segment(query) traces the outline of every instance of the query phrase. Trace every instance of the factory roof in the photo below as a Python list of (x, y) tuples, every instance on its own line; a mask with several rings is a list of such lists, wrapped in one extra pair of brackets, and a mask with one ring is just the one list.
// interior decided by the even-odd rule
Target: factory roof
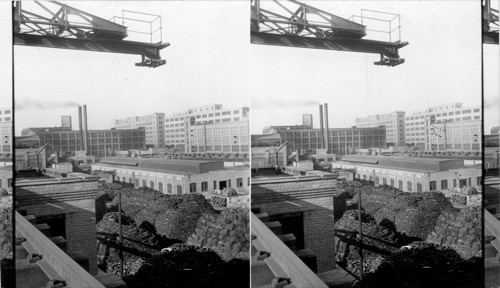
[(445, 171), (451, 169), (464, 168), (464, 161), (460, 159), (427, 158), (413, 157), (385, 156), (372, 156), (350, 155), (342, 157), (342, 162), (346, 162), (367, 165), (377, 167), (400, 170), (413, 171), (420, 171), (424, 172), (429, 171)]
[(156, 172), (161, 172), (175, 174), (193, 174), (204, 173), (215, 170), (224, 170), (224, 161), (197, 160), (156, 158), (130, 158), (108, 157), (102, 159), (100, 163), (115, 166), (120, 166), (124, 168), (135, 168), (140, 170)]

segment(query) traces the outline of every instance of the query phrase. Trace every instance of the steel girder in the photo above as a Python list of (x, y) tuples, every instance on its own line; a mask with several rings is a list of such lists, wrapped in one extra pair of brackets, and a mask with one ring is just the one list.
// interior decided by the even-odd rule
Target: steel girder
[(371, 53), (380, 54), (382, 59), (378, 62), (375, 62), (376, 65), (395, 66), (399, 64), (404, 63), (404, 59), (400, 58), (398, 53), (400, 48), (401, 48), (409, 44), (406, 42), (387, 42), (370, 40), (346, 38), (338, 38), (324, 39), (308, 37), (293, 36), (255, 32), (251, 32), (251, 44), (275, 45), (278, 46), (306, 48), (331, 50), (352, 52)]
[[(380, 54), (380, 61), (374, 62), (375, 65), (394, 66), (404, 63), (404, 59), (399, 56), (399, 49), (409, 44), (401, 41), (391, 42), (361, 39), (366, 35), (366, 27), (358, 23), (340, 17), (294, 0), (280, 1), (274, 0), (265, 3), (274, 3), (276, 9), (279, 13), (261, 8), (261, 0), (253, 0), (251, 7), (251, 44), (257, 44), (319, 49)], [(296, 9), (290, 9), (290, 5), (286, 6), (282, 3), (291, 3)]]
[(170, 45), (169, 43), (151, 43), (122, 40), (127, 37), (127, 28), (123, 26), (61, 3), (55, 1), (49, 2), (33, 2), (39, 6), (39, 11), (23, 9), (19, 0), (13, 8), (14, 29), (13, 33), (14, 39), (14, 45), (19, 45), (89, 51), (141, 55), (142, 62), (136, 63), (136, 66), (141, 66), (154, 68), (162, 65), (167, 62), (161, 59), (160, 51)]
[(482, 8), (483, 10), (483, 43), (488, 44), (499, 44), (499, 11), (491, 7), (491, 0), (484, 0)]

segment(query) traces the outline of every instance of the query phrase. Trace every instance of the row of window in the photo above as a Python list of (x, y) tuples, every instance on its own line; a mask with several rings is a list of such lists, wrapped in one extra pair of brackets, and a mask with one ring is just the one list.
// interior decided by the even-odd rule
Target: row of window
[[(207, 192), (209, 187), (207, 181), (203, 181), (205, 182), (201, 182), (200, 188), (201, 188), (200, 192)], [(190, 192), (192, 193), (197, 192), (197, 187), (198, 187), (197, 183), (190, 183)], [(243, 178), (237, 178), (236, 181), (236, 188), (240, 188), (243, 187)], [(226, 182), (227, 187), (218, 187), (221, 188), (233, 188), (232, 185), (231, 179), (226, 180), (228, 181), (220, 181), (222, 182)], [(217, 190), (217, 180), (213, 180), (213, 190)], [(251, 185), (250, 184), (250, 179), (248, 176), (247, 181), (247, 186)]]
[[(389, 185), (395, 187), (395, 179), (389, 179), (389, 183), (385, 177), (381, 179), (376, 176), (374, 180), (372, 176), (363, 175), (362, 179), (374, 182), (374, 184), (382, 185)], [(465, 186), (472, 186), (472, 178), (470, 177), (466, 179), (453, 179), (453, 188), (461, 188)], [(405, 183), (401, 180), (398, 180), (397, 188), (403, 190), (410, 192), (414, 192), (413, 189), (413, 181), (406, 181), (406, 190), (405, 190), (403, 184)], [(440, 190), (445, 190), (449, 189), (448, 182), (449, 180), (445, 179), (440, 181)], [(434, 191), (438, 190), (436, 181), (430, 181), (429, 183), (430, 191)], [(416, 183), (416, 192), (422, 192), (423, 190), (422, 183)], [(476, 177), (476, 185), (478, 186), (482, 185), (482, 177)], [(361, 179), (360, 174), (356, 173), (355, 178)]]

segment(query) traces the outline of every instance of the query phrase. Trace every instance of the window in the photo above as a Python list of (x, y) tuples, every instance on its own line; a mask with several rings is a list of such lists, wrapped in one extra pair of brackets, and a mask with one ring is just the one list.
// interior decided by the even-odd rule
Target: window
[(453, 188), (456, 188), (457, 186), (457, 179), (453, 179)]
[(366, 180), (366, 175), (363, 175), (363, 180)]
[(122, 177), (122, 182), (126, 183), (126, 177)]
[(390, 186), (393, 186), (394, 188), (395, 183), (394, 179), (390, 179)]
[(441, 180), (441, 190), (445, 190), (448, 189), (448, 180), (444, 179), (446, 180)]
[(417, 192), (422, 192), (422, 184), (421, 183), (417, 183)]
[(400, 180), (398, 182), (398, 188), (401, 190), (403, 190), (403, 182), (404, 181)]
[(375, 177), (375, 184), (379, 184), (379, 177)]
[(227, 182), (228, 184), (228, 188), (231, 188), (231, 180), (230, 178)]
[(213, 189), (216, 190), (217, 190), (217, 181), (213, 181)]
[(208, 191), (208, 182), (202, 182), (201, 185), (201, 191), (204, 192)]
[(179, 194), (179, 195), (183, 193), (183, 190), (181, 185), (177, 185), (177, 194)]
[(430, 181), (430, 191), (432, 191), (437, 190), (436, 183), (436, 181)]
[(167, 186), (167, 192), (168, 194), (172, 194), (172, 184), (168, 183)]
[(142, 187), (147, 187), (146, 182), (145, 180), (142, 180)]
[(158, 185), (158, 191), (162, 192), (163, 194), (163, 183), (159, 182)]
[(150, 187), (151, 189), (155, 189), (155, 185), (153, 181), (150, 181)]
[(387, 183), (387, 179), (385, 178), (382, 179), (384, 185), (388, 184)]
[(412, 182), (408, 181), (407, 184), (407, 190), (408, 192), (412, 192)]
[(190, 190), (191, 194), (192, 192), (196, 192), (196, 183), (190, 183)]
[(237, 181), (236, 183), (236, 187), (242, 187), (243, 185), (243, 179), (241, 178), (237, 178), (236, 181)]
[(477, 186), (483, 185), (482, 184), (482, 177), (480, 176), (478, 177), (477, 178)]

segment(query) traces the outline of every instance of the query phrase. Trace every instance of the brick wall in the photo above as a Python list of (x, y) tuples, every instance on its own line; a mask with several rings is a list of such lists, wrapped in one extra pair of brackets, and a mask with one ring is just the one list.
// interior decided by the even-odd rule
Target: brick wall
[(333, 195), (337, 188), (335, 179), (317, 179), (314, 180), (259, 184), (255, 180), (252, 184), (252, 207), (260, 207), (262, 212), (272, 215), (299, 212), (303, 212), (304, 230), (304, 240), (305, 248), (311, 248), (317, 255), (318, 272), (324, 272), (335, 268), (334, 257), (334, 249), (335, 245), (334, 240)]
[(16, 199), (18, 203), (17, 211), (25, 210), (28, 215), (40, 216), (65, 214), (66, 245), (68, 253), (78, 251), (83, 252), (89, 260), (90, 274), (97, 275), (96, 232), (95, 205), (95, 198), (98, 191), (98, 185), (97, 181), (91, 181), (73, 180), (67, 183), (54, 183), (50, 182), (42, 183), (45, 181), (37, 181), (36, 185), (32, 185), (28, 182), (18, 184), (16, 188)]

